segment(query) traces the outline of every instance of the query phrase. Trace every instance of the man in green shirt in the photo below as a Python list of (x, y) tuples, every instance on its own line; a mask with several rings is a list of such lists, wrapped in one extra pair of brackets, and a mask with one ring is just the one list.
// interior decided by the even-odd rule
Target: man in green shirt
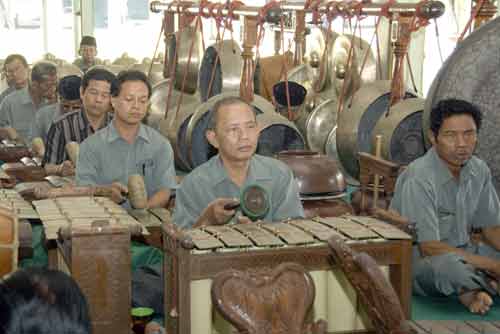
[[(439, 102), (433, 109), (430, 116), (431, 129), (429, 134), (433, 147), (422, 157), (411, 163), (398, 179), (391, 207), (416, 225), (417, 236), (413, 262), (413, 289), (416, 294), (427, 296), (456, 296), (471, 312), (485, 314), (492, 305), (492, 296), (498, 295), (498, 281), (500, 277), (500, 205), (498, 197), (491, 180), (491, 173), (485, 162), (473, 156), (477, 141), (477, 134), (481, 125), (481, 113), (473, 104), (460, 100), (450, 99)], [(471, 241), (471, 232), (481, 230), (480, 241)]]

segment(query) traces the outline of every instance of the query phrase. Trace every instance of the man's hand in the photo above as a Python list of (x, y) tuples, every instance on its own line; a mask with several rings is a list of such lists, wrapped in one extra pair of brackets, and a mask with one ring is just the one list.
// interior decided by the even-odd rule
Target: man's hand
[(72, 162), (68, 160), (67, 160), (58, 166), (57, 171), (57, 175), (64, 177), (69, 176), (75, 175), (75, 168)]
[(227, 223), (235, 213), (235, 209), (231, 208), (234, 204), (239, 202), (235, 199), (231, 198), (219, 198), (210, 203), (208, 207), (210, 214), (209, 221), (210, 219), (210, 224), (217, 225), (221, 225)]
[(122, 184), (118, 182), (115, 182), (111, 184), (111, 200), (118, 204), (122, 204), (126, 199), (126, 197), (128, 193), (128, 188)]

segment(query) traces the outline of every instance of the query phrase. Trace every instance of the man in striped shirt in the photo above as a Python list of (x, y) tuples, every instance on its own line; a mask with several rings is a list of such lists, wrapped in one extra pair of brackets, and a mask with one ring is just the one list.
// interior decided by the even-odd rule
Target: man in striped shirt
[(51, 125), (47, 136), (45, 156), (44, 155), (43, 163), (48, 174), (55, 174), (64, 176), (73, 175), (75, 166), (68, 160), (68, 156), (65, 150), (66, 143), (73, 141), (80, 143), (85, 139), (101, 128), (106, 127), (112, 118), (111, 109), (111, 94), (115, 86), (116, 77), (110, 72), (102, 68), (95, 68), (90, 70), (84, 75), (80, 89), (80, 94), (82, 101), (82, 106), (81, 110), (68, 113)]

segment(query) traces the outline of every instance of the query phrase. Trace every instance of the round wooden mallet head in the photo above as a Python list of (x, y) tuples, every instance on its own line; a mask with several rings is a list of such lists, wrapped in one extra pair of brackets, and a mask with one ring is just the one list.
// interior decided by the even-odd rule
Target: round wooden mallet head
[(33, 154), (35, 157), (39, 157), (41, 158), (44, 156), (45, 152), (45, 146), (42, 138), (38, 137), (36, 137), (32, 139), (32, 141), (31, 146)]
[(67, 154), (70, 160), (73, 164), (76, 167), (79, 151), (79, 143), (72, 141), (73, 142), (68, 142), (65, 147)]
[(16, 129), (11, 127), (6, 127), (5, 130), (7, 135), (7, 139), (14, 141), (18, 139), (19, 137)]
[(134, 174), (129, 176), (128, 181), (129, 200), (132, 207), (136, 209), (143, 209), (147, 208), (147, 194), (144, 181), (143, 176), (138, 174)]

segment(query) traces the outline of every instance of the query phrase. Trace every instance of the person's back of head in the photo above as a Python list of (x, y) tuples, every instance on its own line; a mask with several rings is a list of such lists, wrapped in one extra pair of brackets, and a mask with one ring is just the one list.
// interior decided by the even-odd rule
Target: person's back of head
[(0, 283), (0, 334), (91, 334), (91, 325), (88, 307), (86, 300), (75, 281), (67, 275), (59, 271), (31, 268), (16, 272)]

